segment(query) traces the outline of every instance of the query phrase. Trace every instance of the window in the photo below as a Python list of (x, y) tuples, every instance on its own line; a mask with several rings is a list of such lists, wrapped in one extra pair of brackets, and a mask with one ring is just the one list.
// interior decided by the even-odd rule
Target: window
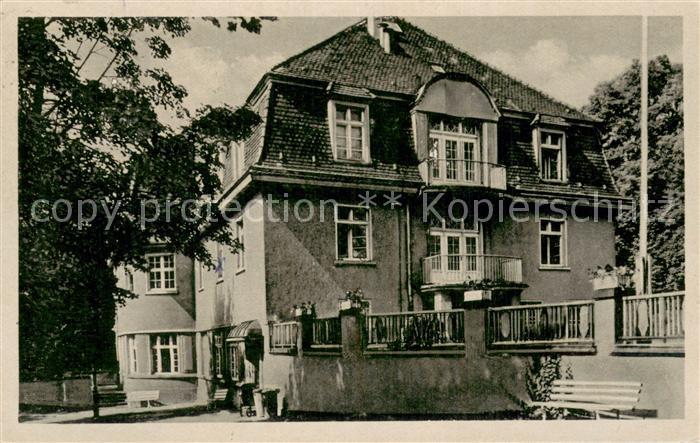
[(158, 291), (176, 291), (175, 264), (175, 259), (174, 254), (151, 254), (147, 256), (149, 268), (149, 281), (148, 285), (149, 291), (157, 292)]
[(430, 120), (429, 157), (431, 164), (430, 172), (432, 178), (455, 182), (455, 181), (475, 183), (481, 182), (480, 151), (481, 123), (472, 120), (432, 116)]
[(232, 380), (239, 380), (240, 376), (240, 370), (239, 370), (241, 359), (239, 348), (238, 344), (230, 344), (228, 347), (229, 369), (229, 372)]
[(160, 334), (151, 336), (152, 356), (152, 372), (157, 374), (166, 373), (177, 373), (179, 370), (179, 361), (177, 339), (177, 334)]
[(537, 148), (538, 152), (540, 172), (541, 178), (545, 180), (560, 181), (565, 181), (566, 162), (565, 143), (565, 134), (561, 131), (537, 129), (535, 139), (539, 144)]
[(125, 268), (125, 273), (126, 285), (128, 290), (133, 292), (134, 290), (134, 282), (133, 273), (127, 268)]
[(429, 225), (428, 242), (428, 262), (432, 271), (453, 273), (458, 278), (466, 277), (477, 278), (480, 249), (480, 234), (478, 225), (473, 217), (467, 217), (452, 220), (448, 217), (439, 217), (431, 213), (428, 221)]
[(556, 219), (544, 219), (540, 221), (540, 262), (543, 267), (566, 267), (566, 225), (564, 220)]
[(128, 348), (130, 367), (130, 373), (134, 374), (138, 373), (137, 347), (136, 341), (134, 335), (130, 335), (127, 342), (128, 344)]
[(337, 260), (371, 260), (371, 216), (369, 208), (358, 206), (340, 205), (336, 205), (335, 217), (336, 223), (337, 255)]
[(203, 283), (203, 264), (201, 261), (197, 261), (197, 272), (198, 286), (199, 290), (202, 290), (204, 286)]
[(364, 105), (329, 101), (329, 119), (331, 131), (331, 138), (334, 156), (335, 160), (342, 160), (366, 163), (370, 161), (369, 148), (369, 111), (368, 106)]
[(236, 253), (236, 269), (240, 271), (245, 268), (245, 260), (244, 237), (244, 222), (241, 216), (235, 223), (235, 234), (239, 244), (240, 249)]
[(225, 154), (222, 161), (223, 167), (223, 174), (219, 177), (224, 182), (229, 183), (234, 181), (242, 175), (244, 158), (244, 142), (239, 143), (233, 142), (225, 147)]
[(216, 243), (216, 266), (215, 270), (217, 278), (217, 282), (223, 281), (224, 277), (225, 262), (225, 258), (224, 254), (223, 247), (220, 243)]
[(223, 332), (214, 332), (214, 348), (213, 352), (214, 366), (214, 374), (218, 377), (223, 377), (223, 351), (224, 353), (223, 344)]

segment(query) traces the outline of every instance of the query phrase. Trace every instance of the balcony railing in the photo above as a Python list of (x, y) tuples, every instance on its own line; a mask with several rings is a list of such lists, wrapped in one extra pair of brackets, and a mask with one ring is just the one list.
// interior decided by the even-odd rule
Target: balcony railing
[(428, 185), (448, 185), (481, 186), (501, 190), (506, 190), (506, 167), (501, 165), (492, 163), (478, 161), (436, 158), (431, 158), (423, 161), (419, 166), (419, 171), (424, 182)]
[(341, 323), (339, 317), (332, 317), (328, 318), (318, 318), (313, 320), (311, 348), (338, 348), (341, 344)]
[(459, 284), (469, 280), (474, 281), (489, 280), (516, 283), (522, 283), (522, 260), (516, 257), (470, 254), (472, 255), (439, 255), (426, 257), (423, 261), (423, 268), (424, 284), (431, 285)]
[(420, 311), (384, 314), (368, 314), (365, 319), (365, 333), (368, 349), (407, 350), (424, 350), (434, 348), (455, 347), (464, 348), (464, 310), (445, 310), (443, 311)]
[(636, 296), (622, 297), (622, 335), (619, 340), (624, 344), (671, 346), (682, 346), (684, 338), (683, 309), (684, 299), (684, 292), (675, 292)]
[(524, 350), (542, 349), (583, 348), (592, 348), (594, 341), (594, 318), (593, 301), (582, 301), (554, 304), (549, 304), (488, 308), (488, 317), (487, 340), (490, 349)]
[(299, 329), (297, 321), (287, 321), (289, 322), (274, 323), (271, 325), (270, 332), (270, 349), (274, 352), (287, 352), (296, 350)]

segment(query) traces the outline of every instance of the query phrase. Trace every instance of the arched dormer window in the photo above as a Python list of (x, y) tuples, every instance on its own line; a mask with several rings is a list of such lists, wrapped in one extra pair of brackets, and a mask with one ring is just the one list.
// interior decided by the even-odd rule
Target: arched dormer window
[(421, 172), (427, 184), (450, 185), (484, 186), (501, 189), (505, 189), (505, 168), (498, 165), (497, 130), (496, 124), (500, 115), (492, 99), (485, 89), (472, 80), (461, 75), (447, 74), (435, 79), (423, 86), (419, 92), (413, 111), (413, 120), (415, 143), (418, 157), (422, 161)]

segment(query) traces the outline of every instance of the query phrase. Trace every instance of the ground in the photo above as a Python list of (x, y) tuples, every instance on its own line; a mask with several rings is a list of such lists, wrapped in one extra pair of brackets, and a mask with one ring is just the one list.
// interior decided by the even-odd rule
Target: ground
[(255, 417), (242, 417), (238, 411), (221, 409), (217, 410), (209, 410), (205, 405), (198, 403), (191, 403), (145, 408), (129, 408), (125, 406), (109, 407), (102, 408), (98, 419), (93, 419), (91, 410), (86, 410), (74, 412), (21, 412), (19, 416), (19, 422), (46, 423), (63, 423), (67, 424), (84, 423), (131, 423), (156, 421), (163, 422), (245, 422), (269, 420)]
[(209, 410), (206, 405), (194, 403), (145, 408), (129, 408), (125, 406), (101, 408), (101, 417), (96, 420), (92, 418), (92, 411), (88, 410), (73, 412), (20, 412), (19, 422), (46, 423), (63, 423), (67, 424), (86, 423), (124, 423), (165, 422), (190, 423), (218, 422), (223, 423), (280, 420), (285, 421), (376, 421), (399, 420), (484, 420), (525, 419), (522, 414), (515, 412), (504, 412), (485, 415), (440, 415), (436, 416), (416, 415), (400, 415), (384, 414), (378, 415), (356, 414), (327, 414), (303, 412), (297, 412), (289, 414), (283, 418), (270, 418), (244, 417), (236, 410), (221, 409)]

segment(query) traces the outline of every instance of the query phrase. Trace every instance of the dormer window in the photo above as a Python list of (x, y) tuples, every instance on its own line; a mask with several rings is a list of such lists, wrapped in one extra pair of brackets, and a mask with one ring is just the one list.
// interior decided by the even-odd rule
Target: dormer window
[(370, 160), (369, 147), (369, 110), (367, 105), (333, 101), (329, 101), (329, 120), (334, 159), (341, 161), (348, 161), (362, 163), (368, 163)]
[(431, 162), (431, 173), (433, 179), (449, 181), (472, 183), (480, 183), (481, 174), (481, 151), (480, 147), (481, 123), (473, 120), (434, 116), (430, 118), (429, 155)]
[(541, 179), (549, 181), (558, 181), (562, 182), (566, 181), (566, 146), (565, 133), (562, 131), (538, 128), (534, 132), (535, 149), (537, 154)]

